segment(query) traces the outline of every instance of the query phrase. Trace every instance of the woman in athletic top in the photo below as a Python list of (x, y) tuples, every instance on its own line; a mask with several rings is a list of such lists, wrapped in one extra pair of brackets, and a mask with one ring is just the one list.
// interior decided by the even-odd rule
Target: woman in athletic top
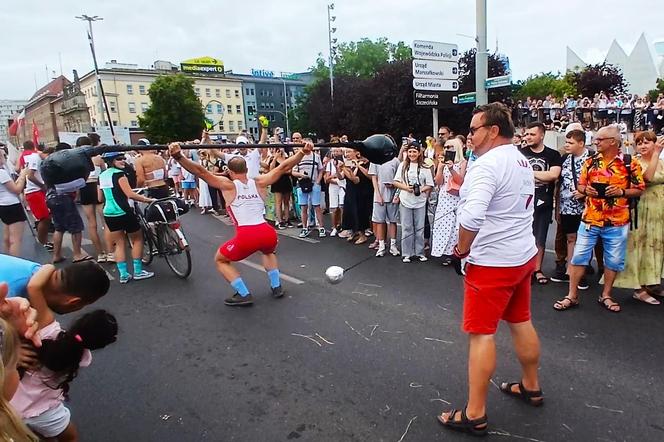
[[(120, 152), (109, 152), (102, 155), (108, 167), (99, 177), (100, 187), (99, 198), (104, 204), (103, 213), (105, 222), (110, 232), (110, 237), (115, 247), (115, 258), (120, 277), (120, 283), (126, 283), (133, 279), (138, 280), (150, 278), (155, 274), (142, 269), (143, 236), (138, 219), (133, 209), (130, 205), (129, 199), (136, 201), (147, 203), (155, 201), (155, 199), (142, 196), (133, 191), (123, 170), (125, 166), (125, 154)], [(125, 235), (129, 237), (132, 245), (133, 268), (134, 272), (133, 276), (129, 273), (125, 256)]]

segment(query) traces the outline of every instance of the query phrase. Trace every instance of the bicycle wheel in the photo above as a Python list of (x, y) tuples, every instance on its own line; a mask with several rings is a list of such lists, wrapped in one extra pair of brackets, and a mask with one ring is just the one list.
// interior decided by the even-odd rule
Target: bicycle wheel
[(164, 248), (165, 254), (164, 256), (168, 265), (177, 276), (183, 279), (187, 278), (191, 274), (192, 266), (190, 251), (190, 247), (188, 246), (183, 247), (176, 231), (168, 226), (160, 226), (159, 236), (160, 234)]
[(156, 247), (153, 241), (153, 239), (148, 226), (142, 224), (143, 239), (144, 239), (142, 258), (141, 258), (144, 265), (148, 265), (152, 263), (154, 256), (156, 252)]

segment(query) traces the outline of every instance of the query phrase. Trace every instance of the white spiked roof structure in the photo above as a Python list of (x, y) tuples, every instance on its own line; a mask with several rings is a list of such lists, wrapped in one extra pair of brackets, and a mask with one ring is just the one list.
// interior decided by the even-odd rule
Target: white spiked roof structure
[[(664, 54), (658, 54), (655, 50), (648, 42), (645, 33), (642, 33), (629, 56), (615, 39), (614, 39), (606, 55), (605, 62), (620, 68), (628, 85), (628, 91), (631, 93), (642, 95), (655, 88), (657, 78), (664, 78)], [(587, 64), (571, 48), (567, 47), (567, 70), (575, 71), (584, 68)]]

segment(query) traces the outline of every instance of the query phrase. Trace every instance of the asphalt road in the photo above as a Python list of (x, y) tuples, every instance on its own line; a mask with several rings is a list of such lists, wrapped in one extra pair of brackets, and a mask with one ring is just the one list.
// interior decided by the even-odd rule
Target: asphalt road
[[(113, 280), (110, 293), (94, 305), (116, 313), (120, 327), (118, 343), (95, 353), (92, 366), (82, 370), (72, 385), (70, 407), (82, 441), (410, 441), (465, 440), (471, 437), (446, 431), (435, 419), (437, 413), (452, 406), (463, 407), (466, 396), (466, 337), (459, 329), (462, 307), (462, 282), (451, 269), (434, 262), (405, 264), (393, 257), (371, 259), (347, 274), (341, 285), (326, 284), (322, 275), (328, 265), (350, 266), (371, 253), (364, 247), (350, 245), (337, 238), (296, 240), (297, 228), (280, 235), (279, 260), (288, 296), (278, 301), (270, 297), (267, 276), (254, 265), (238, 265), (257, 302), (251, 308), (228, 308), (221, 301), (232, 292), (212, 266), (216, 246), (232, 235), (232, 228), (212, 217), (190, 213), (182, 219), (193, 250), (194, 270), (188, 281), (177, 279), (160, 258), (152, 266), (158, 277), (122, 286)], [(565, 294), (565, 286), (553, 284), (534, 288), (532, 312), (542, 343), (541, 380), (546, 399), (545, 407), (534, 409), (491, 388), (488, 412), (493, 440), (568, 441), (664, 441), (664, 306), (652, 307), (633, 301), (627, 291), (616, 292), (624, 310), (616, 315), (602, 309), (595, 301), (600, 289), (592, 285), (578, 309), (562, 313), (552, 310), (552, 302)], [(505, 326), (497, 337), (499, 357), (495, 383), (518, 380), (519, 370)], [(26, 233), (25, 256), (46, 262), (48, 257)], [(552, 256), (548, 255), (545, 270), (552, 270)], [(260, 264), (260, 256), (252, 256), (251, 263)], [(61, 319), (66, 325), (75, 314)], [(110, 275), (118, 275), (109, 264)]]

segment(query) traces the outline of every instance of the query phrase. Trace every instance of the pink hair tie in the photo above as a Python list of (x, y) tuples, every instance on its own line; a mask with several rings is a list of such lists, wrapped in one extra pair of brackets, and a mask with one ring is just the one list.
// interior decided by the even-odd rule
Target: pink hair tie
[(80, 343), (84, 342), (83, 341), (82, 337), (80, 335), (76, 334), (74, 337), (76, 341), (77, 340)]

